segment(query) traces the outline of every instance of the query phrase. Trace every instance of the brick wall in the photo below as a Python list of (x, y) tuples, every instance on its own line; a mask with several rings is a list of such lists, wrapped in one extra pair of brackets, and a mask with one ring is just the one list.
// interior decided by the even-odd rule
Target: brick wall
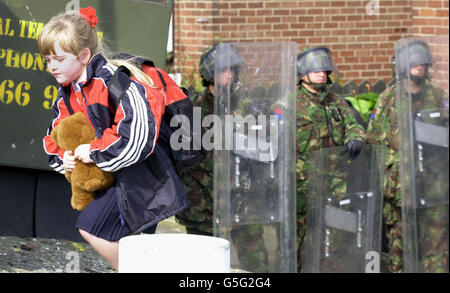
[(199, 58), (203, 50), (215, 41), (237, 42), (288, 41), (297, 42), (299, 51), (306, 46), (327, 45), (332, 51), (343, 82), (350, 80), (358, 82), (365, 80), (372, 82), (379, 79), (388, 81), (392, 76), (390, 63), (395, 41), (401, 38), (418, 35), (448, 34), (448, 1), (423, 1), (405, 0), (379, 1), (379, 13), (371, 15), (366, 14), (366, 7), (371, 0), (300, 0), (294, 1), (268, 0), (176, 0), (174, 11), (174, 41), (175, 69), (182, 72), (184, 79), (190, 74), (197, 74)]
[[(448, 35), (449, 31), (449, 1), (416, 1), (412, 1), (412, 23), (411, 34), (414, 35), (426, 36), (431, 35)], [(432, 51), (433, 56), (435, 63), (431, 71), (435, 84), (449, 92), (449, 58), (448, 37), (444, 46), (445, 40), (438, 38), (430, 39), (424, 38), (428, 42)]]

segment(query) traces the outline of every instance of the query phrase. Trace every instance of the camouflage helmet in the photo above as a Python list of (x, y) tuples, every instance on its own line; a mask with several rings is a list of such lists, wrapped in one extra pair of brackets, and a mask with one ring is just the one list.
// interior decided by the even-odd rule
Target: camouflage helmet
[(202, 78), (209, 82), (213, 83), (214, 79), (215, 66), (216, 58), (219, 58), (219, 62), (223, 65), (224, 68), (236, 66), (240, 65), (244, 63), (242, 59), (238, 53), (236, 48), (234, 44), (226, 43), (221, 44), (215, 44), (209, 47), (205, 50), (200, 58), (200, 64), (199, 68), (200, 74)]
[(405, 74), (410, 69), (418, 65), (426, 65), (430, 66), (434, 63), (430, 52), (428, 44), (423, 41), (417, 40), (408, 43), (399, 48), (396, 52), (395, 61), (396, 67), (400, 74), (401, 75)]
[(299, 79), (308, 74), (312, 72), (325, 71), (330, 72), (334, 72), (335, 68), (334, 64), (332, 60), (331, 52), (328, 48), (324, 47), (315, 47), (313, 48), (306, 48), (298, 55), (297, 60), (297, 74)]

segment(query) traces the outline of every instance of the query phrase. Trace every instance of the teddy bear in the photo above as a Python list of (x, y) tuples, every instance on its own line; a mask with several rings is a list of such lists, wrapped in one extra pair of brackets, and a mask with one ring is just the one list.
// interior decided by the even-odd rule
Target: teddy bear
[[(115, 181), (115, 173), (103, 171), (93, 163), (86, 164), (76, 159), (74, 171), (70, 172), (66, 171), (65, 176), (71, 185), (72, 194), (71, 199), (71, 205), (75, 210), (82, 211), (93, 200), (96, 192), (110, 187)], [(51, 132), (51, 138), (59, 147), (65, 151), (74, 151), (79, 145), (91, 143), (96, 137), (94, 130), (85, 115), (80, 111), (63, 119)]]

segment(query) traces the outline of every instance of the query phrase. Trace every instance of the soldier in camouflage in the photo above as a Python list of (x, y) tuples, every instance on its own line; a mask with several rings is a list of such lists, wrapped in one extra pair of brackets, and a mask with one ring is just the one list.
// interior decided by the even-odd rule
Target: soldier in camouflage
[[(184, 171), (180, 176), (191, 204), (189, 208), (176, 215), (175, 219), (180, 224), (185, 226), (187, 233), (213, 236), (213, 212), (214, 208), (213, 199), (213, 171), (214, 167), (213, 152), (210, 152), (200, 165)], [(217, 52), (217, 43), (204, 51), (200, 59), (200, 66), (199, 70), (204, 88), (202, 92), (192, 96), (193, 105), (201, 108), (202, 121), (205, 116), (214, 113), (214, 104), (215, 82), (225, 85), (230, 82), (232, 83), (231, 109), (241, 109), (237, 104), (242, 105), (246, 103), (248, 95), (247, 91), (241, 87), (238, 79), (240, 67), (243, 62), (237, 51), (232, 54), (229, 61), (230, 69), (221, 72), (215, 78), (215, 60)], [(267, 254), (262, 239), (262, 226), (258, 225), (248, 225), (246, 226), (238, 226), (231, 231), (231, 236), (236, 246), (239, 260), (243, 268), (250, 271), (257, 272), (264, 272), (268, 270), (264, 265), (267, 261)], [(237, 111), (231, 112), (236, 115), (245, 113)], [(224, 106), (219, 102), (219, 107)]]
[[(387, 146), (385, 175), (384, 182), (384, 198), (383, 215), (386, 234), (388, 241), (388, 250), (386, 258), (388, 272), (403, 272), (402, 222), (401, 215), (402, 202), (400, 186), (399, 157), (399, 139), (398, 118), (396, 105), (397, 83), (389, 87), (380, 95), (370, 119), (367, 131), (368, 142), (372, 144), (382, 144)], [(401, 92), (409, 92), (414, 99), (413, 109), (436, 109), (444, 106), (449, 101), (443, 90), (434, 87), (430, 82), (430, 77), (428, 69), (432, 64), (432, 60), (427, 43), (420, 41), (408, 45), (412, 49), (396, 52), (401, 59), (405, 58), (410, 61), (401, 60), (403, 64), (408, 64), (407, 68), (399, 68), (399, 74)], [(440, 259), (432, 262), (436, 265), (429, 271), (438, 271), (440, 266), (448, 269), (448, 246), (443, 253), (438, 253)], [(440, 219), (448, 221), (448, 209)], [(406, 87), (407, 71), (409, 71), (410, 85)], [(438, 238), (446, 233), (437, 233)], [(434, 246), (430, 244), (430, 250)]]
[(332, 59), (330, 49), (323, 47), (304, 49), (297, 59), (297, 74), (299, 81), (296, 104), (297, 114), (296, 143), (297, 161), (296, 165), (297, 195), (297, 239), (298, 271), (301, 271), (301, 252), (306, 230), (306, 200), (308, 192), (308, 179), (307, 175), (309, 164), (310, 153), (324, 147), (345, 146), (344, 153), (348, 154), (351, 159), (355, 158), (360, 152), (365, 141), (365, 136), (363, 127), (357, 123), (355, 118), (344, 100), (329, 91), (331, 83), (330, 74), (336, 71)]
[[(180, 175), (186, 193), (191, 204), (189, 208), (176, 215), (175, 219), (179, 223), (185, 226), (187, 233), (211, 236), (213, 235), (213, 154), (211, 151), (200, 165), (184, 171)], [(214, 113), (214, 77), (216, 50), (217, 45), (213, 45), (205, 50), (201, 56), (199, 69), (204, 89), (202, 92), (191, 95), (191, 99), (195, 107), (200, 107), (202, 121), (205, 116)], [(234, 81), (237, 77), (238, 66), (232, 72), (223, 72), (219, 77), (219, 82), (227, 82), (228, 75), (232, 75)], [(236, 66), (240, 63), (237, 61)]]

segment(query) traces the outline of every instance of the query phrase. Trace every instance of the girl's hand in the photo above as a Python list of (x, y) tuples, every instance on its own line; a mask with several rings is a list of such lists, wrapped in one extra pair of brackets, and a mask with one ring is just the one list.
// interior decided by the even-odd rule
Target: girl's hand
[(71, 172), (72, 172), (75, 166), (75, 158), (73, 154), (73, 151), (65, 151), (63, 157), (63, 166), (66, 171)]
[(93, 162), (89, 155), (90, 155), (90, 144), (81, 144), (83, 145), (79, 145), (75, 150), (74, 155), (75, 159), (77, 159), (83, 162), (84, 163), (93, 163)]

